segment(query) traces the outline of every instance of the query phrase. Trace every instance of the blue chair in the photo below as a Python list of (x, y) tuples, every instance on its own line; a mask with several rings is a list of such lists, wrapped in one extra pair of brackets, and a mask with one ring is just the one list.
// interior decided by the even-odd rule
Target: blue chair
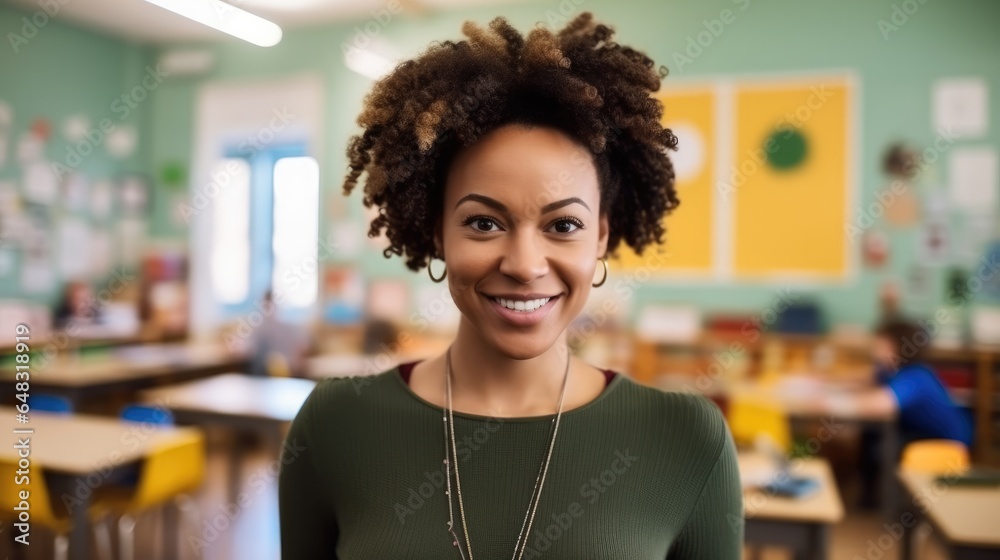
[(72, 404), (67, 398), (55, 395), (45, 394), (33, 394), (28, 397), (29, 410), (39, 412), (43, 412), (57, 414), (72, 414), (73, 410)]
[[(173, 414), (168, 410), (152, 406), (144, 405), (129, 405), (122, 409), (120, 416), (121, 419), (126, 421), (158, 425), (173, 425), (175, 422)], [(131, 472), (124, 475), (116, 484), (125, 487), (133, 487), (137, 485), (139, 481), (139, 472), (131, 473)]]
[(173, 414), (168, 410), (156, 407), (143, 405), (131, 405), (124, 408), (120, 415), (121, 419), (128, 421), (162, 425), (172, 425), (175, 423)]

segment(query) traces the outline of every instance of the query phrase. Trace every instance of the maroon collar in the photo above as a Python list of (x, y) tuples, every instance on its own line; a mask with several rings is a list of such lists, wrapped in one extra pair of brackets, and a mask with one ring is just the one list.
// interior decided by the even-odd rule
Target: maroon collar
[[(418, 360), (399, 364), (398, 368), (403, 379), (406, 384), (409, 385), (411, 373), (414, 367), (421, 360)], [(612, 370), (606, 369), (601, 371), (604, 375), (606, 380), (605, 387), (609, 385), (617, 374)]]

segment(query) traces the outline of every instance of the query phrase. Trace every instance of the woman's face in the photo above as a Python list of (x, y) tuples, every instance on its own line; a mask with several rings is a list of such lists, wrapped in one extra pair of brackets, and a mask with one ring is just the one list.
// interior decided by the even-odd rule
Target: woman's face
[(464, 318), (488, 342), (507, 355), (520, 360), (536, 356), (550, 348), (584, 307), (593, 282), (604, 272), (594, 273), (607, 249), (608, 221), (601, 213), (598, 177), (589, 152), (568, 136), (551, 128), (507, 125), (488, 134), (458, 154), (450, 167), (445, 188), (442, 222), (434, 241), (445, 261), (450, 291)]

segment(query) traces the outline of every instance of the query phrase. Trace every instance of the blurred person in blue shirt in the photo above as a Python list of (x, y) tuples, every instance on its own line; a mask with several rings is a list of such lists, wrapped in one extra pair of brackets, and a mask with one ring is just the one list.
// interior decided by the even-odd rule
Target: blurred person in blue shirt
[[(972, 446), (973, 434), (972, 417), (968, 410), (956, 405), (935, 372), (924, 360), (925, 351), (930, 342), (930, 335), (921, 327), (896, 315), (883, 321), (874, 332), (872, 351), (877, 389), (865, 396), (867, 407), (898, 411), (899, 453), (909, 442), (926, 439), (947, 439), (962, 442), (968, 448)], [(894, 467), (879, 464), (880, 446), (885, 445), (877, 431), (865, 429), (862, 433), (861, 475), (862, 506), (874, 506), (875, 486), (879, 469)]]
[(931, 339), (922, 328), (905, 320), (895, 319), (881, 324), (875, 334), (872, 352), (876, 367), (876, 381), (893, 396), (898, 410), (902, 443), (923, 439), (948, 439), (960, 441), (968, 447), (972, 446), (972, 421), (966, 410), (956, 405), (932, 368), (923, 361), (924, 350)]

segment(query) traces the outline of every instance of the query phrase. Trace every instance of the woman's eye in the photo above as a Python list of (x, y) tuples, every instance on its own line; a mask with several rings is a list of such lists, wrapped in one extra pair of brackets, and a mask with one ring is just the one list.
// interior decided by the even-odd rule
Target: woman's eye
[(492, 219), (484, 218), (480, 218), (473, 220), (472, 224), (477, 231), (486, 232), (495, 231), (490, 228), (496, 225)]
[(580, 227), (577, 224), (570, 220), (560, 220), (554, 224), (554, 228), (557, 233), (570, 233), (574, 231)]

